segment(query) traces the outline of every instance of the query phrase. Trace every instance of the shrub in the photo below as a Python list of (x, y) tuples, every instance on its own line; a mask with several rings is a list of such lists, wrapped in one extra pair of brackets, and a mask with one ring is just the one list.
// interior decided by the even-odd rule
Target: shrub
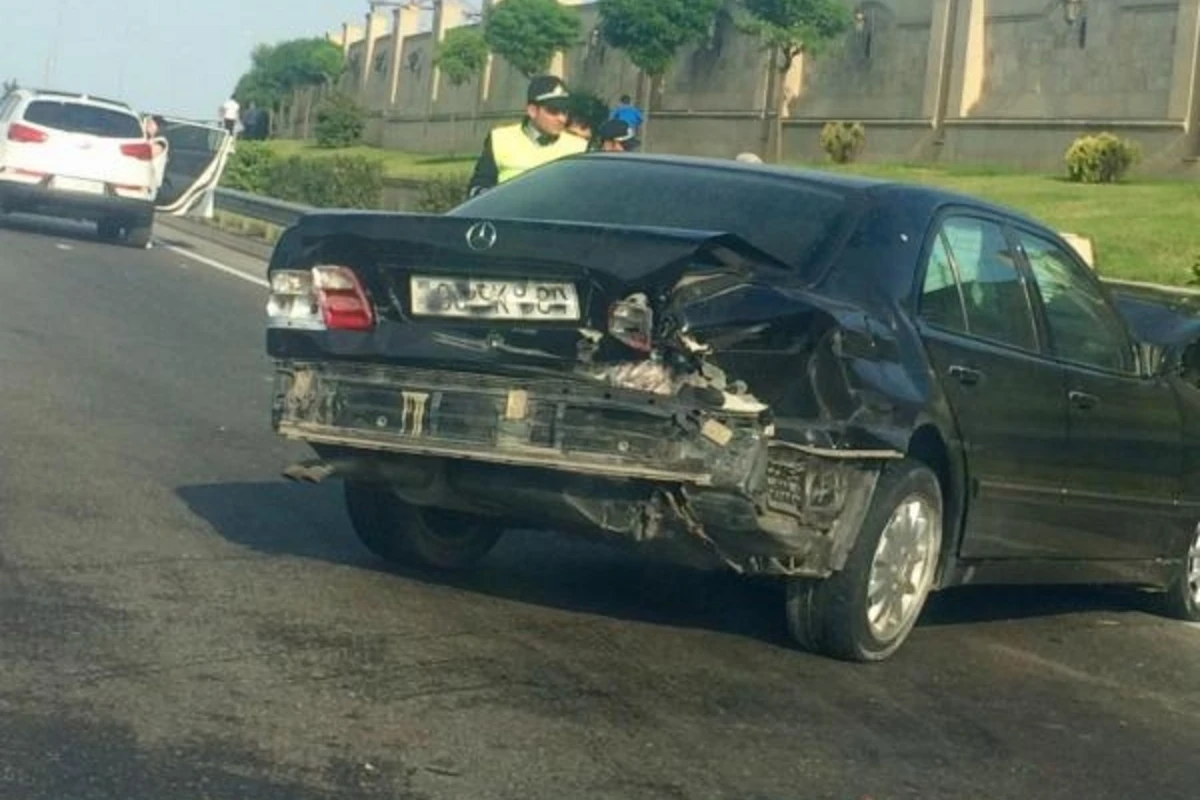
[(866, 138), (865, 128), (861, 122), (831, 122), (826, 123), (821, 131), (820, 140), (822, 148), (834, 163), (843, 164), (853, 161), (861, 151), (865, 144)]
[(463, 175), (447, 174), (440, 174), (421, 181), (417, 193), (416, 201), (413, 210), (422, 213), (440, 214), (452, 209), (466, 200), (466, 186), (467, 180)]
[(266, 143), (240, 141), (235, 151), (230, 155), (221, 179), (221, 184), (229, 188), (259, 194), (268, 194), (272, 170), (279, 159), (274, 150)]
[(337, 155), (328, 157), (305, 157), (295, 156), (275, 163), (270, 171), (269, 193), (272, 197), (322, 208), (377, 209), (381, 207), (383, 186), (383, 160), (363, 156)]
[(365, 112), (349, 94), (336, 92), (322, 100), (317, 109), (314, 133), (318, 146), (331, 149), (352, 146), (360, 141), (366, 126)]
[(1082, 183), (1112, 183), (1121, 180), (1128, 171), (1141, 158), (1141, 149), (1137, 143), (1106, 132), (1095, 135), (1082, 136), (1075, 140), (1065, 154), (1065, 158), (1069, 180)]

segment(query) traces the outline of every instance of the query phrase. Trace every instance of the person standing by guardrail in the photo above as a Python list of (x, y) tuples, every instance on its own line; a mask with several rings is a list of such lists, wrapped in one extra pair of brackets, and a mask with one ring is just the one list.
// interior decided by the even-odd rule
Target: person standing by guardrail
[(530, 81), (527, 91), (526, 119), (519, 123), (495, 128), (488, 134), (468, 186), (468, 196), (473, 196), (514, 178), (528, 170), (560, 158), (587, 151), (587, 140), (565, 132), (568, 115), (567, 101), (570, 95), (563, 81), (555, 75), (536, 76)]

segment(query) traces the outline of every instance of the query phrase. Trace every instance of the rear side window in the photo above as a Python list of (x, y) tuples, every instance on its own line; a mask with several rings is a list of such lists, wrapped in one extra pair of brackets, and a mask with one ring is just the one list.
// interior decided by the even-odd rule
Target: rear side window
[(28, 105), (24, 114), (24, 120), (45, 127), (68, 132), (86, 134), (106, 138), (142, 138), (142, 130), (138, 119), (130, 114), (111, 109), (72, 102), (37, 100)]
[(975, 217), (950, 217), (943, 222), (942, 233), (948, 256), (957, 268), (968, 329), (971, 335), (1031, 351), (1037, 350), (1033, 317), (1028, 297), (1014, 254), (1002, 227), (996, 223)]

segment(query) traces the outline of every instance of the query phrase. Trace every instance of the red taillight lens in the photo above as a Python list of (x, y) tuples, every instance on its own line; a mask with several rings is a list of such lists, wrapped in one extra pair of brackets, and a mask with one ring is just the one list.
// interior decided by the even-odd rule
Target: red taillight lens
[(13, 142), (29, 144), (35, 144), (44, 143), (49, 140), (49, 135), (45, 132), (35, 128), (19, 123), (13, 123), (9, 128), (7, 136), (8, 140)]
[(314, 287), (325, 326), (331, 330), (363, 331), (373, 329), (375, 322), (373, 308), (360, 282), (354, 272), (348, 268), (330, 266), (313, 268)]
[(619, 341), (638, 351), (648, 352), (652, 349), (653, 313), (645, 294), (638, 293), (612, 305), (609, 314), (609, 333)]
[(137, 143), (123, 144), (120, 148), (122, 155), (144, 161), (148, 161), (152, 160), (153, 154), (151, 142), (139, 142)]

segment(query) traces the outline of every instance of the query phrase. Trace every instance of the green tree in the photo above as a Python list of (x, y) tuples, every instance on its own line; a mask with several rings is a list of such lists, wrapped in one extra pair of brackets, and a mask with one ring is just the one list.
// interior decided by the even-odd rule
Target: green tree
[(771, 78), (767, 95), (774, 99), (775, 113), (773, 120), (768, 114), (764, 126), (764, 151), (771, 151), (775, 162), (782, 160), (782, 130), (786, 107), (786, 98), (783, 88), (783, 79), (790, 70), (796, 58), (802, 54), (816, 56), (831, 42), (846, 34), (852, 25), (853, 17), (849, 5), (840, 0), (742, 0), (749, 17), (743, 25), (748, 31), (761, 36), (771, 53)]
[[(649, 79), (649, 96), (639, 98), (640, 105), (648, 112), (651, 105), (649, 97), (657, 96), (663, 77), (671, 66), (679, 49), (686, 45), (703, 40), (709, 33), (724, 0), (600, 0), (601, 35), (608, 44), (625, 52), (633, 64), (643, 71)], [(644, 127), (641, 135), (645, 141), (646, 132)]]
[(322, 37), (287, 41), (277, 44), (261, 44), (255, 47), (251, 59), (251, 68), (239, 80), (234, 92), (234, 98), (244, 105), (252, 103), (267, 109), (278, 109), (296, 88), (329, 85), (342, 74), (345, 66), (341, 48)]
[(453, 86), (461, 86), (480, 74), (486, 65), (489, 52), (488, 45), (481, 31), (473, 27), (461, 27), (448, 30), (443, 41), (438, 45), (434, 63)]
[(573, 46), (579, 40), (580, 20), (576, 11), (560, 5), (556, 0), (506, 0), (490, 7), (484, 17), (483, 27), (485, 40), (492, 52), (500, 56), (528, 78), (546, 71), (555, 53)]

